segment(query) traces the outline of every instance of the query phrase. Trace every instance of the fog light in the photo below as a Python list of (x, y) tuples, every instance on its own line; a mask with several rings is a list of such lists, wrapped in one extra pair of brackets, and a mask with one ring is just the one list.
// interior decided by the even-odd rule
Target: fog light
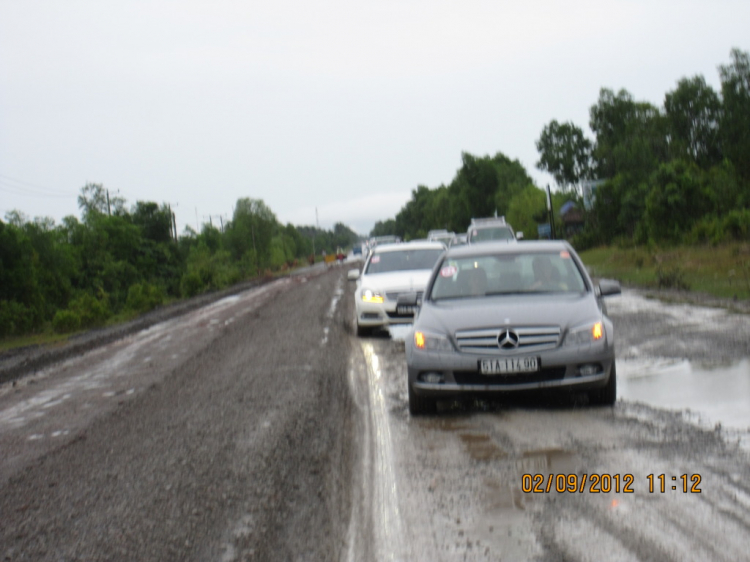
[(578, 376), (589, 376), (594, 375), (598, 373), (602, 370), (601, 365), (597, 364), (586, 364), (578, 367)]
[(425, 382), (431, 384), (439, 384), (444, 382), (443, 374), (434, 372), (428, 372), (430, 373), (425, 373), (421, 375), (421, 379)]

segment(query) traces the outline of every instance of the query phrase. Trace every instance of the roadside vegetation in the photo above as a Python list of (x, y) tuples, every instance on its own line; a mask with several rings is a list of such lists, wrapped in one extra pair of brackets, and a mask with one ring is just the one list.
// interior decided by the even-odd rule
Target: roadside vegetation
[(750, 300), (750, 242), (740, 243), (735, 242), (717, 246), (703, 245), (692, 246), (682, 245), (665, 248), (647, 247), (628, 248), (604, 247), (587, 250), (579, 254), (594, 275), (600, 277), (615, 278), (626, 284), (647, 288), (687, 290), (699, 292), (727, 299)]
[[(747, 52), (732, 49), (729, 64), (717, 66), (722, 90), (716, 93), (701, 75), (679, 79), (674, 90), (666, 93), (661, 108), (636, 99), (627, 91), (601, 88), (598, 100), (589, 109), (591, 138), (575, 123), (553, 120), (544, 126), (536, 143), (540, 158), (536, 167), (550, 173), (558, 183), (551, 197), (556, 236), (568, 238), (597, 273), (640, 285), (702, 291), (725, 297), (750, 298), (750, 271), (750, 58)], [(394, 218), (376, 223), (372, 235), (396, 234), (405, 239), (423, 238), (430, 229), (443, 228), (459, 233), (466, 231), (472, 217), (502, 216), (527, 239), (538, 239), (538, 226), (549, 222), (545, 191), (534, 185), (521, 163), (502, 154), (478, 157), (464, 152), (461, 166), (451, 183), (432, 188), (420, 185)]]
[(82, 188), (78, 201), (82, 217), (67, 216), (58, 226), (49, 218), (28, 219), (16, 211), (6, 214), (6, 222), (0, 221), (0, 349), (33, 343), (53, 341), (66, 334), (126, 320), (169, 302), (224, 288), (242, 281), (269, 276), (307, 263), (314, 255), (352, 246), (360, 237), (339, 222), (331, 232), (308, 226), (281, 225), (263, 201), (246, 198), (237, 201), (232, 220), (217, 226), (208, 223), (199, 234), (188, 227), (182, 236), (176, 236), (172, 212), (167, 205), (139, 201), (128, 210), (124, 198), (110, 196), (101, 184), (88, 184)]

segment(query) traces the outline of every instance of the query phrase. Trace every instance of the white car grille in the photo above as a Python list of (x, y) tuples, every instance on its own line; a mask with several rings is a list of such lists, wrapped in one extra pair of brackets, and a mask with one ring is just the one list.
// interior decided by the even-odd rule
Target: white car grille
[[(386, 299), (390, 301), (397, 301), (400, 296), (404, 295), (409, 293), (409, 291), (401, 291), (399, 292), (395, 291), (385, 292)], [(417, 302), (421, 302), (423, 294), (423, 291), (417, 291)]]
[(560, 339), (561, 329), (557, 326), (536, 326), (538, 327), (500, 328), (461, 331), (456, 333), (457, 345), (461, 351), (483, 353), (506, 353), (539, 351), (556, 347)]

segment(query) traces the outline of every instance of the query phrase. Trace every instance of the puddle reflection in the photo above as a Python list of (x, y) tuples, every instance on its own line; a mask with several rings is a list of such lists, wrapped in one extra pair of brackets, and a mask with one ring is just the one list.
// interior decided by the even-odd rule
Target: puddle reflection
[(703, 366), (686, 361), (656, 361), (642, 362), (617, 359), (618, 379), (618, 397), (626, 400), (639, 401), (656, 407), (681, 410), (688, 409), (699, 414), (711, 423), (720, 423), (724, 426), (742, 430), (750, 429), (750, 359), (724, 366)]

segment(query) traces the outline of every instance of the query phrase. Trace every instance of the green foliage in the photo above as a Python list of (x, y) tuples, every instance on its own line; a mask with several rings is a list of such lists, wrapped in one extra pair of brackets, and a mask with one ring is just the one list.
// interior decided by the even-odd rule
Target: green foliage
[(531, 240), (538, 239), (537, 224), (548, 222), (546, 207), (546, 193), (542, 190), (532, 185), (528, 185), (517, 195), (510, 201), (506, 216), (507, 221), (510, 223), (516, 232), (523, 232), (525, 239)]
[(543, 128), (540, 138), (536, 142), (536, 147), (540, 154), (540, 159), (536, 167), (552, 174), (559, 186), (566, 190), (575, 187), (581, 180), (589, 178), (591, 173), (592, 144), (584, 135), (582, 130), (570, 122), (561, 124), (554, 120)]
[(720, 133), (725, 154), (735, 166), (741, 178), (746, 182), (750, 181), (750, 55), (737, 49), (733, 49), (730, 54), (732, 61), (730, 65), (720, 65), (719, 70), (722, 87), (722, 115), (720, 127)]
[(33, 310), (21, 303), (11, 300), (0, 300), (0, 337), (20, 335), (28, 333), (38, 326), (37, 320), (38, 316), (37, 311)]
[(651, 238), (656, 240), (677, 241), (684, 233), (688, 232), (694, 223), (712, 208), (711, 193), (703, 188), (698, 167), (678, 160), (668, 164), (662, 165), (652, 178), (652, 187), (646, 199), (646, 207), (643, 220)]
[(478, 157), (463, 152), (461, 166), (450, 185), (431, 189), (422, 185), (412, 192), (412, 197), (391, 221), (378, 222), (370, 234), (376, 236), (395, 234), (406, 240), (425, 237), (429, 230), (445, 229), (455, 232), (465, 232), (472, 218), (488, 217), (496, 214), (507, 215), (511, 201), (533, 182), (518, 160), (512, 160), (499, 152), (493, 157)]
[(721, 116), (721, 101), (716, 93), (706, 82), (702, 76), (697, 76), (691, 79), (682, 79), (675, 90), (666, 94), (664, 105), (669, 139), (670, 154), (672, 158), (691, 161), (702, 167), (707, 168), (719, 163), (722, 159), (719, 135), (719, 124)]
[(129, 289), (126, 304), (126, 309), (140, 313), (146, 312), (155, 308), (163, 303), (165, 297), (164, 292), (159, 286), (144, 282), (131, 285)]
[(111, 314), (109, 307), (108, 296), (105, 292), (100, 290), (97, 297), (88, 293), (84, 293), (70, 301), (68, 310), (78, 316), (81, 328), (88, 328), (100, 326), (104, 324)]
[(660, 265), (657, 269), (657, 287), (670, 289), (689, 290), (690, 286), (685, 280), (684, 270), (677, 266), (669, 268), (662, 268)]
[(70, 333), (79, 330), (81, 326), (81, 320), (77, 313), (70, 310), (58, 310), (55, 314), (52, 323), (54, 331), (58, 333)]

